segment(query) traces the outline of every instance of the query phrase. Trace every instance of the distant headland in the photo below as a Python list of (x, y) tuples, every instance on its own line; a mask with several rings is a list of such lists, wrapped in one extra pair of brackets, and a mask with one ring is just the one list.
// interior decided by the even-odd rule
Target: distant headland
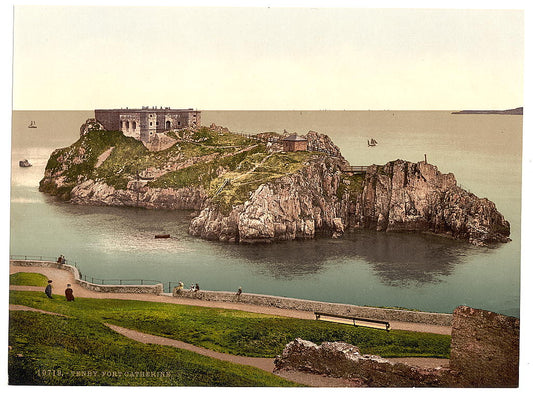
[(503, 110), (465, 110), (454, 112), (451, 113), (453, 114), (488, 114), (509, 115), (523, 115), (523, 107), (518, 107), (518, 108)]

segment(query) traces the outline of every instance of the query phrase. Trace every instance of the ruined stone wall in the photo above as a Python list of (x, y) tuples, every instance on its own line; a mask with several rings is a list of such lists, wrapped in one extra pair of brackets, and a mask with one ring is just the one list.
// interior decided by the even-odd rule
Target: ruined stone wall
[(187, 290), (179, 290), (175, 288), (172, 295), (201, 300), (228, 302), (236, 301), (249, 304), (313, 312), (318, 311), (334, 314), (390, 321), (396, 321), (420, 323), (447, 326), (451, 325), (452, 315), (443, 313), (418, 312), (405, 310), (400, 310), (358, 306), (346, 304), (332, 303), (274, 296), (257, 294), (244, 293), (237, 297), (234, 292), (214, 291), (205, 291), (191, 292)]
[(460, 372), (463, 383), (468, 386), (477, 387), (517, 387), (519, 371), (519, 337), (520, 319), (478, 309), (463, 306), (459, 306), (453, 313), (451, 350), (450, 359), (450, 369)]

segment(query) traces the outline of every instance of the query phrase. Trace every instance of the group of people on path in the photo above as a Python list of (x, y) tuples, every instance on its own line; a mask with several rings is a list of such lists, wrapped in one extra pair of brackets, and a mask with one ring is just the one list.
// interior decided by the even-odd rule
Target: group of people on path
[[(74, 301), (73, 289), (71, 288), (71, 284), (67, 284), (67, 288), (65, 290), (65, 296), (67, 301)], [(48, 279), (48, 283), (45, 289), (45, 294), (46, 294), (48, 298), (53, 299), (52, 292), (52, 285), (53, 281)]]
[[(196, 284), (192, 283), (189, 289), (190, 292), (198, 292), (200, 289), (199, 285), (197, 282)], [(179, 294), (184, 288), (184, 283), (181, 281), (179, 281), (177, 288)]]
[[(194, 284), (191, 284), (190, 289), (189, 287), (189, 292), (196, 292), (200, 291), (200, 288), (198, 283)], [(184, 283), (181, 281), (179, 281), (177, 288), (177, 294), (180, 294), (184, 289)], [(235, 295), (238, 299), (241, 296), (242, 292), (242, 287), (239, 286), (239, 287)]]

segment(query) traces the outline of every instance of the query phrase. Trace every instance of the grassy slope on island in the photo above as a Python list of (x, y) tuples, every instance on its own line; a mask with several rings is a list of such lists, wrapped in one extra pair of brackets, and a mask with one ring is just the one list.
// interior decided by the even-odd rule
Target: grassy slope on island
[[(64, 178), (59, 189), (53, 183), (43, 180), (39, 189), (48, 193), (60, 195), (67, 199), (71, 189), (82, 180), (91, 179), (104, 182), (118, 189), (126, 189), (128, 181), (136, 178), (137, 173), (149, 168), (164, 169), (170, 163), (183, 163), (194, 158), (193, 164), (179, 170), (167, 172), (149, 183), (150, 188), (181, 188), (187, 186), (201, 186), (208, 189), (212, 198), (225, 179), (232, 179), (233, 189), (225, 189), (218, 199), (221, 204), (241, 203), (246, 194), (264, 182), (296, 170), (301, 164), (295, 164), (306, 159), (307, 155), (291, 153), (269, 157), (265, 145), (253, 139), (229, 132), (216, 132), (204, 127), (197, 131), (170, 131), (166, 134), (179, 141), (165, 150), (150, 152), (140, 141), (116, 131), (91, 131), (69, 147), (55, 150), (47, 163), (46, 170), (53, 174), (61, 174)], [(96, 169), (99, 156), (112, 147), (109, 157)], [(211, 161), (199, 160), (208, 155), (216, 155)], [(263, 165), (262, 169), (251, 170), (259, 164)], [(260, 163), (267, 158), (265, 164)], [(232, 173), (224, 176), (227, 171)]]
[(58, 295), (56, 299), (49, 299), (41, 292), (11, 291), (11, 303), (29, 306), (74, 317), (90, 318), (95, 321), (106, 322), (152, 334), (175, 339), (221, 352), (254, 357), (274, 357), (282, 352), (285, 345), (296, 338), (301, 338), (317, 343), (328, 341), (342, 341), (358, 346), (362, 353), (380, 355), (384, 357), (396, 357), (409, 356), (449, 358), (451, 336), (395, 330), (387, 331), (337, 324), (230, 310), (153, 302), (105, 299), (77, 298), (75, 302), (66, 302), (63, 297)]
[(30, 312), (10, 312), (8, 368), (9, 383), (23, 385), (110, 385), (133, 386), (207, 386), (240, 387), (259, 386), (276, 387), (297, 385), (272, 374), (252, 367), (239, 365), (210, 358), (185, 350), (133, 341), (111, 330), (99, 322), (79, 316), (75, 318)]
[[(219, 158), (209, 162), (196, 164), (190, 167), (168, 173), (148, 184), (152, 187), (165, 187), (178, 188), (188, 186), (202, 186), (207, 192), (213, 203), (217, 204), (220, 210), (227, 214), (234, 205), (242, 204), (249, 198), (249, 194), (257, 189), (260, 185), (274, 180), (295, 172), (302, 168), (313, 154), (306, 152), (274, 153), (269, 154), (263, 144), (259, 144), (247, 151)], [(224, 173), (218, 175), (219, 169), (224, 169)], [(324, 156), (321, 154), (314, 154), (314, 156)]]

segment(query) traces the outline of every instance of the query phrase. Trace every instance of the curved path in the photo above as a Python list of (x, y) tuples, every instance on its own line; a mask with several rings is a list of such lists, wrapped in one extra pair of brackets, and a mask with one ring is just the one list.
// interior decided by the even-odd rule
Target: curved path
[[(73, 275), (68, 271), (54, 268), (21, 266), (10, 266), (10, 274), (21, 272), (31, 272), (44, 274), (48, 278), (53, 280), (54, 293), (61, 294), (67, 283), (71, 284), (74, 291), (74, 296), (102, 299), (114, 299), (137, 300), (229, 309), (306, 319), (314, 319), (313, 313), (309, 312), (246, 304), (237, 302), (216, 302), (174, 297), (167, 295), (162, 295), (123, 293), (104, 293), (92, 291), (81, 287), (75, 283)], [(111, 329), (131, 339), (144, 343), (160, 344), (188, 350), (217, 359), (243, 365), (253, 366), (271, 373), (274, 371), (274, 360), (270, 358), (257, 358), (231, 355), (217, 352), (176, 340), (144, 333), (110, 324), (105, 324)], [(283, 370), (274, 373), (284, 378), (307, 386), (326, 387), (350, 387), (359, 386), (356, 382), (345, 379), (328, 377), (327, 376), (294, 371)], [(391, 322), (391, 326), (396, 329), (445, 334), (451, 334), (451, 327), (413, 323)], [(407, 357), (405, 358), (391, 358), (387, 360), (427, 368), (444, 367), (448, 365), (449, 360), (443, 359)], [(25, 286), (18, 286), (12, 285), (10, 290), (35, 291), (43, 291), (43, 287)], [(30, 310), (57, 315), (61, 315), (20, 305), (10, 305), (10, 310)]]
[[(10, 266), (10, 274), (20, 272), (26, 272), (41, 273), (53, 281), (54, 294), (62, 294), (68, 283), (72, 285), (75, 297), (85, 297), (101, 299), (117, 299), (136, 300), (171, 303), (176, 304), (218, 308), (240, 310), (250, 312), (304, 319), (315, 320), (313, 312), (302, 311), (255, 305), (236, 302), (223, 302), (205, 301), (198, 299), (190, 299), (178, 297), (174, 297), (168, 294), (162, 295), (123, 293), (117, 293), (97, 292), (85, 289), (75, 283), (73, 275), (69, 271), (55, 268), (24, 266)], [(440, 334), (451, 335), (451, 327), (427, 324), (413, 323), (394, 321), (390, 321), (391, 329), (433, 333)], [(13, 290), (43, 291), (43, 287), (15, 286), (9, 286)]]
[[(296, 371), (283, 370), (274, 372), (275, 368), (274, 359), (270, 358), (262, 358), (239, 356), (214, 351), (177, 340), (145, 333), (111, 324), (103, 323), (108, 327), (114, 331), (130, 339), (146, 344), (153, 344), (169, 346), (194, 352), (208, 357), (241, 365), (251, 366), (279, 376), (291, 381), (308, 386), (319, 387), (356, 387), (360, 385), (357, 381), (340, 378), (335, 378), (322, 375)], [(447, 366), (449, 360), (443, 359), (421, 358), (411, 357), (413, 358), (387, 359), (393, 362), (402, 362), (409, 365), (415, 365), (426, 368), (433, 368), (439, 366)], [(10, 310), (34, 311), (53, 315), (64, 316), (64, 315), (33, 308), (21, 305), (9, 305)]]

